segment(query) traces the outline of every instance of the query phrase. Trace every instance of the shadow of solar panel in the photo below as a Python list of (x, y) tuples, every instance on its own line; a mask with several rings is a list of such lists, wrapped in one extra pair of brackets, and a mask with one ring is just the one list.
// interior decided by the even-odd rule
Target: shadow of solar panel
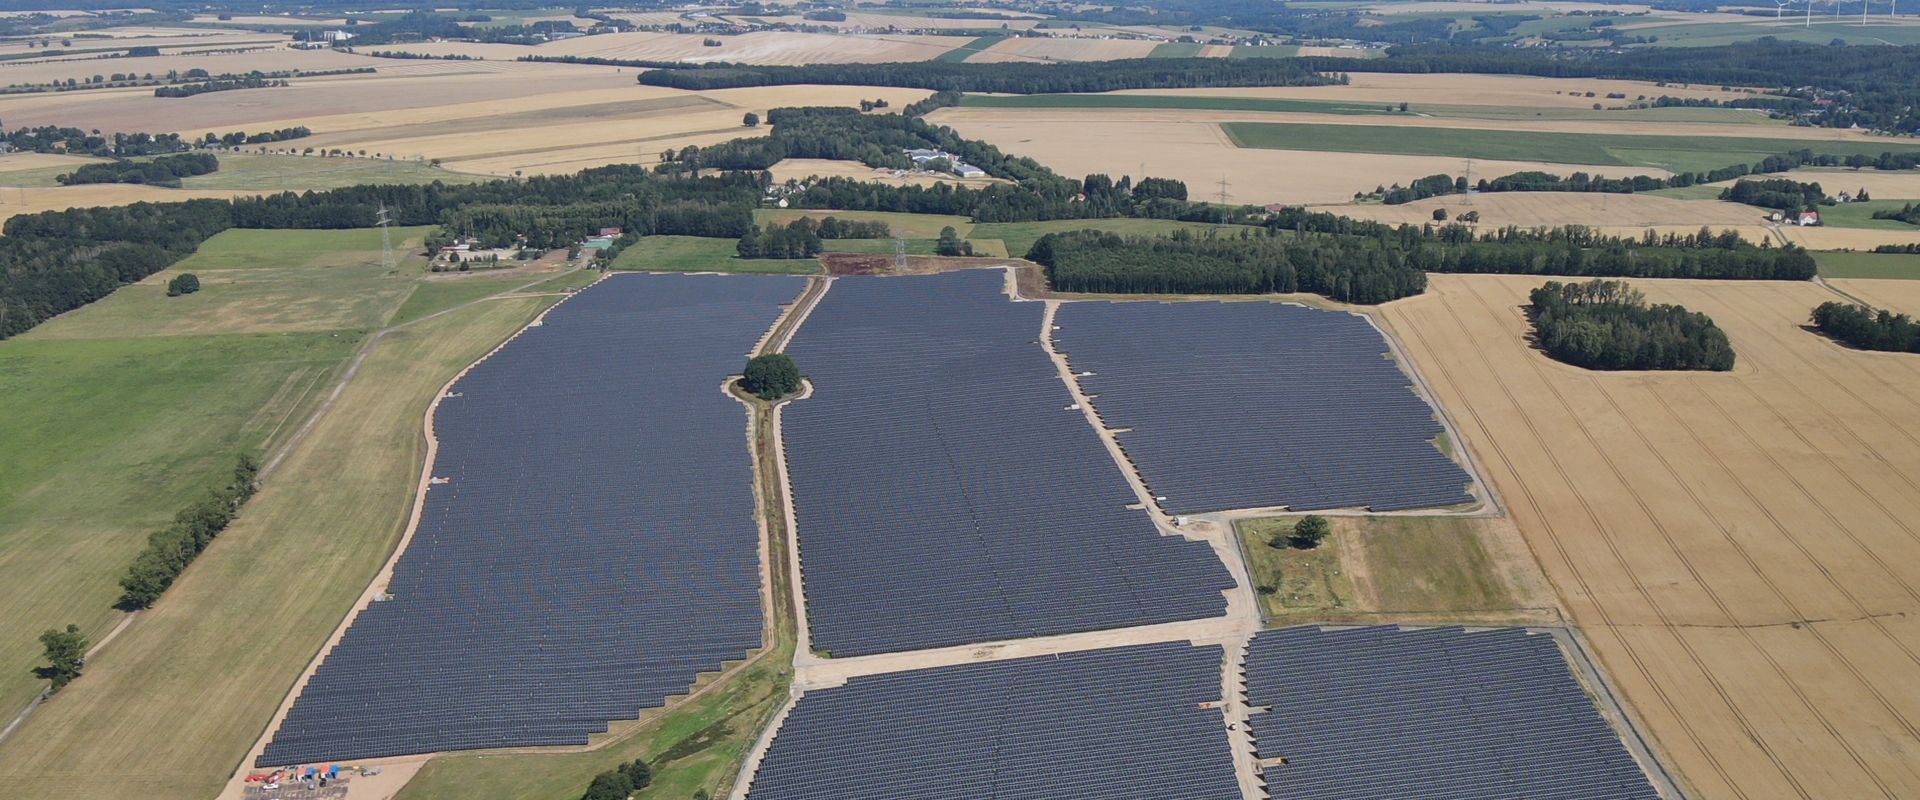
[(1262, 632), (1249, 645), (1244, 666), (1253, 733), (1261, 759), (1284, 757), (1287, 763), (1266, 767), (1265, 777), (1272, 796), (1343, 800), (1394, 798), (1454, 798), (1480, 800), (1657, 800), (1658, 794), (1573, 675), (1553, 636), (1514, 629), (1468, 632), (1460, 628), (1405, 630), (1389, 627), (1336, 630), (1302, 627)]
[(1382, 511), (1471, 503), (1468, 474), (1430, 443), (1443, 432), (1432, 411), (1392, 361), (1380, 332), (1356, 315), (1266, 302), (1069, 302), (1058, 310), (1053, 341), (1080, 376), (1079, 381), (1108, 428), (1123, 429), (1117, 440), (1167, 512), (1183, 513), (1284, 506), (1299, 510), (1365, 506)]
[(1241, 800), (1221, 712), (1200, 705), (1220, 700), (1221, 647), (1166, 643), (928, 669), (854, 678), (842, 687), (806, 692), (782, 724), (751, 782), (748, 800), (1094, 800)]
[(619, 275), (575, 295), (459, 379), (432, 420), (439, 444), (433, 473), (448, 482), (430, 487), (415, 535), (396, 564), (387, 599), (364, 610), (317, 670), (259, 760), (259, 766), (489, 747), (583, 743), (613, 719), (630, 719), (761, 643), (758, 542), (744, 412), (720, 387), (804, 283), (781, 277)]
[(840, 657), (1220, 616), (1232, 579), (1205, 543), (1158, 534), (1145, 512), (1125, 508), (1138, 499), (1080, 412), (1038, 341), (1043, 306), (1009, 301), (999, 271), (971, 271), (921, 277), (837, 279), (787, 348), (813, 384), (814, 394), (782, 411), (782, 434), (792, 487), (812, 644)]

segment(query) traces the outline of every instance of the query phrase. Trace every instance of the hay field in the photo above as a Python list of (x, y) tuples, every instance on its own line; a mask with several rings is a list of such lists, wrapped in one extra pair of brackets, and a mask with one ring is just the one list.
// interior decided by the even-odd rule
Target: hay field
[(1093, 61), (1148, 57), (1160, 42), (1145, 40), (1067, 38), (1038, 38), (1017, 37), (1006, 39), (968, 58), (969, 62), (1046, 61)]
[(1448, 408), (1577, 623), (1659, 747), (1700, 798), (1910, 797), (1920, 795), (1920, 698), (1911, 679), (1920, 663), (1920, 427), (1920, 366), (1912, 356), (1850, 351), (1802, 329), (1811, 306), (1836, 296), (1811, 283), (1640, 281), (1652, 302), (1677, 302), (1712, 316), (1731, 338), (1741, 364), (1730, 374), (1600, 374), (1553, 363), (1529, 347), (1520, 303), (1540, 278), (1438, 275), (1426, 295), (1389, 304), (1380, 312)]
[[(84, 164), (101, 162), (106, 160), (84, 156), (60, 154), (47, 154), (28, 152), (0, 153), (0, 173), (6, 173), (53, 168), (70, 168)], [(0, 181), (4, 181), (6, 177), (0, 177)]]
[[(0, 62), (0, 85), (42, 83), (69, 78), (84, 81), (93, 76), (121, 73), (165, 75), (170, 70), (206, 69), (210, 74), (243, 73), (252, 71), (301, 70), (311, 71), (392, 66), (397, 64), (392, 60), (328, 50), (294, 50), (278, 48), (263, 52), (177, 55), (171, 54), (149, 57)], [(152, 86), (141, 90), (150, 95)]]
[(1812, 250), (1869, 250), (1879, 245), (1896, 244), (1920, 244), (1920, 229), (1913, 229), (1904, 231), (1832, 227), (1828, 226), (1810, 227), (1781, 226), (1780, 230), (1789, 241)]
[(1844, 169), (1796, 169), (1778, 176), (1798, 181), (1817, 182), (1830, 194), (1842, 191), (1853, 192), (1864, 187), (1875, 200), (1920, 199), (1920, 171), (1881, 171), (1869, 169), (1857, 171)]
[[(1450, 157), (1311, 152), (1236, 148), (1215, 125), (1207, 121), (1179, 121), (1180, 114), (1152, 113), (1110, 115), (1099, 112), (1032, 112), (998, 109), (948, 108), (931, 115), (932, 121), (951, 126), (967, 137), (985, 140), (1008, 152), (1031, 157), (1065, 175), (1081, 175), (1096, 172), (1176, 178), (1188, 182), (1191, 196), (1216, 200), (1221, 179), (1228, 179), (1230, 203), (1338, 203), (1350, 200), (1354, 194), (1432, 174), (1461, 172), (1465, 161)], [(1638, 167), (1545, 164), (1536, 162), (1475, 160), (1475, 174), (1499, 175), (1531, 169), (1562, 173), (1580, 170), (1602, 175), (1662, 174), (1660, 170)]]

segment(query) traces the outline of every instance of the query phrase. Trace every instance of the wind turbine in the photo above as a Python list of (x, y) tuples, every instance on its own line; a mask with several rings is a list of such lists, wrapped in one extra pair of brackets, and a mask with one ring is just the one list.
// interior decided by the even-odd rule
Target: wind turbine
[(1776, 19), (1777, 21), (1783, 18), (1784, 10), (1790, 3), (1791, 0), (1776, 0)]

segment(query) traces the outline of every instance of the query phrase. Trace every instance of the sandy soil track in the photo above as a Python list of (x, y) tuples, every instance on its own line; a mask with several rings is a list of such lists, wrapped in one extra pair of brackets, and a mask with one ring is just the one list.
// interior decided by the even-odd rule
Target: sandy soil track
[(1382, 313), (1449, 407), (1555, 586), (1611, 674), (1698, 798), (1920, 797), (1920, 693), (1911, 679), (1920, 663), (1920, 399), (1920, 357), (1848, 351), (1800, 328), (1811, 306), (1835, 296), (1812, 283), (1638, 282), (1654, 302), (1678, 302), (1711, 315), (1729, 333), (1742, 362), (1731, 375), (1597, 374), (1554, 363), (1527, 346), (1520, 304), (1539, 278), (1436, 275), (1428, 295), (1390, 304)]

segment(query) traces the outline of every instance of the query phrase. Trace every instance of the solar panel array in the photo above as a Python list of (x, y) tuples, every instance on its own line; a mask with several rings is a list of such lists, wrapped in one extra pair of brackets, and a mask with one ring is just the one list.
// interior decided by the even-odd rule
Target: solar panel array
[(438, 446), (431, 485), (415, 535), (396, 565), (387, 599), (365, 609), (316, 671), (260, 759), (260, 766), (502, 746), (583, 744), (612, 719), (632, 718), (761, 643), (757, 526), (744, 411), (720, 389), (804, 281), (777, 277), (621, 275), (571, 297), (456, 383), (433, 417)]
[(1001, 271), (966, 271), (933, 276), (837, 278), (787, 349), (814, 385), (814, 395), (783, 410), (782, 433), (791, 482), (812, 644), (839, 657), (1210, 617), (1223, 614), (1232, 579), (1207, 544), (1157, 533), (1144, 511), (1125, 508), (1138, 499), (1080, 411), (1038, 340), (1043, 306), (1010, 301), (1003, 293)]
[(1430, 406), (1409, 388), (1409, 379), (1391, 361), (1382, 335), (1356, 315), (1267, 302), (1070, 302), (1058, 310), (1053, 340), (1077, 373), (1092, 372), (1078, 379), (1107, 427), (1121, 430), (1118, 441), (1167, 512), (1184, 513), (1282, 506), (1302, 510), (1366, 506), (1381, 511), (1470, 503), (1469, 476), (1430, 442), (1443, 432)]
[(1220, 700), (1221, 647), (1167, 643), (927, 669), (855, 678), (842, 687), (806, 692), (785, 719), (751, 782), (749, 800), (1241, 800), (1221, 712), (1200, 705)]
[(1286, 763), (1264, 769), (1272, 797), (1323, 800), (1657, 800), (1657, 793), (1574, 677), (1552, 636), (1513, 628), (1469, 633), (1460, 628), (1404, 630), (1386, 626), (1332, 631), (1306, 627), (1262, 632), (1250, 643), (1244, 668), (1250, 705), (1273, 707), (1250, 718), (1261, 759), (1285, 757)]

